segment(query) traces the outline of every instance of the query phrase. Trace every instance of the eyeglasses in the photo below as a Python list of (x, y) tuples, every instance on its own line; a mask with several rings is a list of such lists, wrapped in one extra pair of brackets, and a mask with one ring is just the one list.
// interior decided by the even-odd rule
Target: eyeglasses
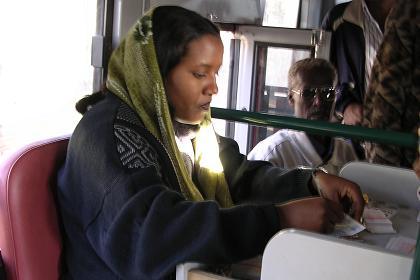
[(298, 94), (306, 101), (313, 101), (316, 95), (321, 99), (327, 101), (332, 101), (335, 99), (336, 91), (334, 87), (327, 87), (323, 88), (314, 88), (304, 89), (300, 90), (290, 89), (291, 92)]

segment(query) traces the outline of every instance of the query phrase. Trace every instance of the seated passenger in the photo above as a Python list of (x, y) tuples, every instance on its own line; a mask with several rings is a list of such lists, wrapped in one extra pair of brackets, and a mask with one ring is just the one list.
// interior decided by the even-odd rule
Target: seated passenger
[(59, 174), (57, 194), (65, 232), (64, 245), (66, 272), (65, 279), (172, 279), (177, 264), (184, 262), (197, 262), (211, 264), (227, 264), (250, 258), (262, 253), (266, 244), (275, 233), (284, 228), (297, 228), (318, 232), (329, 232), (343, 216), (342, 200), (352, 200), (355, 220), (361, 217), (364, 202), (359, 187), (348, 180), (318, 171), (301, 169), (286, 171), (263, 161), (248, 161), (240, 154), (237, 143), (233, 140), (216, 135), (211, 124), (210, 103), (217, 92), (216, 76), (222, 61), (223, 47), (218, 28), (204, 17), (180, 7), (162, 6), (151, 11), (138, 20), (110, 58), (105, 94), (87, 111), (89, 103), (77, 108), (84, 113), (70, 140), (65, 164)]
[[(329, 173), (337, 174), (343, 165), (347, 162), (357, 160), (357, 156), (350, 141), (341, 138), (307, 134), (306, 132), (286, 129), (281, 129), (257, 144), (248, 155), (248, 160), (263, 160), (268, 161), (279, 167), (290, 169), (300, 166), (318, 167), (323, 166)], [(289, 96), (289, 102), (294, 109), (294, 113), (296, 117), (313, 120), (329, 121), (334, 108), (335, 91), (334, 88), (336, 77), (335, 68), (327, 61), (322, 59), (308, 58), (299, 61), (292, 65), (288, 74)]]

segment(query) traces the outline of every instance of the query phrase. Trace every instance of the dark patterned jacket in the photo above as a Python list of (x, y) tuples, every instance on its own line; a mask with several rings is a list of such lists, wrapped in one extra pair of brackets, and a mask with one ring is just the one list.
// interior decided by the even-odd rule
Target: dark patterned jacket
[[(387, 19), (383, 41), (377, 53), (377, 58), (372, 69), (370, 85), (364, 100), (364, 114), (363, 125), (367, 127), (384, 129), (417, 134), (417, 129), (419, 125), (420, 97), (420, 1), (414, 0), (407, 0), (398, 2)], [(366, 157), (370, 162), (407, 167), (411, 167), (416, 157), (416, 149), (404, 149), (399, 147), (373, 143), (366, 143)]]
[(288, 171), (271, 166), (267, 161), (247, 161), (245, 156), (240, 154), (236, 142), (224, 137), (219, 137), (220, 155), (233, 200), (238, 206), (222, 210), (215, 201), (187, 202), (181, 194), (172, 163), (161, 143), (144, 127), (135, 113), (124, 103), (112, 94), (107, 94), (106, 98), (86, 113), (76, 128), (70, 139), (66, 161), (59, 175), (58, 199), (66, 235), (64, 249), (67, 272), (64, 279), (160, 279), (173, 276), (177, 264), (188, 261), (200, 262), (208, 264), (227, 264), (255, 256), (262, 253), (266, 243), (279, 229), (279, 218), (273, 203), (310, 195), (308, 184), (311, 172), (299, 169)]
[(331, 41), (330, 60), (337, 69), (338, 79), (338, 93), (335, 107), (337, 111), (343, 113), (346, 107), (351, 103), (357, 103), (362, 104), (365, 90), (364, 82), (365, 80), (365, 39), (363, 29), (363, 19), (361, 18), (359, 2), (346, 2), (335, 6), (330, 10), (324, 18), (322, 24), (322, 29), (328, 31), (332, 31)]

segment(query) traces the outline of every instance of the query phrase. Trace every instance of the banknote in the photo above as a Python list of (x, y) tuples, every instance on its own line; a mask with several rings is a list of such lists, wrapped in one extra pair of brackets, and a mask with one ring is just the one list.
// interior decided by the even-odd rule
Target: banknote
[(344, 218), (341, 222), (336, 224), (334, 230), (331, 234), (337, 237), (342, 237), (351, 236), (357, 234), (365, 229), (363, 225), (359, 223), (350, 216), (347, 214), (345, 214)]

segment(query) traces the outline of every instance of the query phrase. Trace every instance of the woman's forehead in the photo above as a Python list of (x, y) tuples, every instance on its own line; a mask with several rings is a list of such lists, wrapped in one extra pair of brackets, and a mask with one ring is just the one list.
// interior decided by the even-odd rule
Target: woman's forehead
[(220, 38), (216, 36), (212, 35), (204, 35), (197, 39), (193, 40), (187, 44), (187, 51), (182, 60), (187, 60), (194, 64), (201, 65), (205, 65), (212, 66), (215, 64), (219, 64), (219, 67), (222, 62), (223, 56), (223, 44)]

